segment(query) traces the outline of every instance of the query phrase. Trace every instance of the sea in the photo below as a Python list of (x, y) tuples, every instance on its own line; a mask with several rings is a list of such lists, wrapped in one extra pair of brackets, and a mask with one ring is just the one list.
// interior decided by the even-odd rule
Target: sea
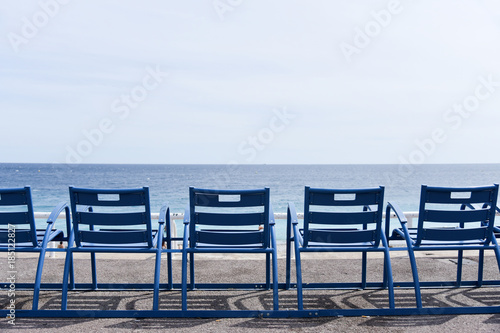
[[(152, 212), (158, 212), (163, 202), (167, 202), (172, 213), (183, 213), (188, 203), (188, 188), (192, 186), (200, 188), (227, 189), (247, 189), (269, 187), (271, 192), (271, 203), (275, 213), (285, 213), (289, 202), (294, 202), (298, 212), (303, 212), (305, 186), (324, 188), (356, 188), (385, 186), (385, 201), (395, 202), (405, 211), (418, 211), (420, 188), (423, 183), (432, 186), (474, 186), (500, 183), (500, 164), (439, 164), (413, 165), (409, 164), (345, 165), (242, 165), (235, 164), (221, 165), (183, 165), (179, 164), (159, 165), (91, 164), (36, 164), (0, 163), (0, 188), (31, 186), (35, 212), (50, 212), (60, 201), (69, 201), (69, 186), (95, 188), (126, 188), (149, 187)], [(277, 239), (282, 242), (285, 238), (286, 220), (277, 220)], [(178, 231), (182, 231), (182, 221), (176, 221)], [(57, 227), (64, 228), (64, 222), (59, 219)], [(44, 221), (37, 220), (37, 225), (43, 228)]]

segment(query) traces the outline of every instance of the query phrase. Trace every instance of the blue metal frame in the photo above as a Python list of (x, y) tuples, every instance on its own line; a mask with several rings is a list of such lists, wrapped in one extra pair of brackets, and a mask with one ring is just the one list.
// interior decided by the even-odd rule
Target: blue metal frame
[[(451, 200), (459, 212), (441, 211), (421, 205), (419, 225), (415, 230), (409, 229), (403, 213), (395, 203), (387, 203), (385, 232), (382, 232), (381, 220), (383, 188), (351, 190), (305, 189), (305, 227), (301, 231), (294, 205), (289, 203), (287, 212), (286, 283), (278, 283), (276, 245), (274, 216), (269, 201), (269, 189), (265, 189), (262, 201), (260, 190), (233, 191), (223, 190), (202, 190), (196, 195), (198, 189), (190, 188), (190, 206), (185, 212), (183, 250), (171, 249), (171, 242), (180, 239), (171, 237), (168, 205), (162, 206), (156, 236), (148, 218), (140, 217), (141, 224), (151, 225), (145, 228), (147, 236), (143, 247), (121, 247), (115, 243), (113, 247), (104, 247), (100, 244), (85, 244), (85, 238), (76, 239), (82, 229), (77, 223), (83, 219), (91, 231), (109, 234), (111, 225), (117, 227), (116, 223), (108, 221), (114, 214), (105, 215), (96, 208), (100, 205), (111, 206), (116, 203), (113, 198), (81, 203), (79, 214), (74, 214), (73, 227), (68, 240), (62, 232), (53, 230), (54, 222), (62, 211), (66, 211), (67, 229), (71, 229), (69, 205), (62, 203), (55, 208), (48, 220), (45, 232), (35, 231), (30, 192), (28, 188), (0, 190), (0, 209), (14, 202), (7, 192), (24, 193), (19, 205), (28, 205), (23, 218), (16, 214), (0, 212), (0, 226), (16, 221), (27, 221), (26, 233), (21, 231), (15, 236), (29, 244), (25, 247), (15, 247), (18, 252), (40, 252), (34, 284), (16, 284), (16, 289), (34, 289), (32, 310), (16, 310), (16, 317), (66, 317), (125, 318), (158, 317), (187, 318), (242, 318), (246, 317), (277, 318), (343, 316), (372, 316), (500, 313), (500, 306), (458, 307), (422, 307), (420, 287), (457, 287), (500, 286), (500, 280), (486, 281), (482, 280), (483, 251), (494, 250), (500, 270), (500, 248), (492, 232), (500, 232), (500, 227), (494, 227), (494, 214), (498, 191), (498, 185), (475, 188), (444, 188), (422, 187), (421, 202), (439, 201), (442, 206)], [(382, 282), (366, 282), (366, 268), (362, 269), (361, 283), (312, 283), (302, 286), (301, 275), (300, 254), (304, 252), (331, 252), (363, 252), (362, 266), (366, 265), (366, 252), (378, 251), (384, 253), (384, 277)], [(194, 284), (194, 253), (260, 253), (266, 255), (266, 284)], [(156, 253), (154, 284), (98, 284), (95, 269), (95, 252), (132, 253)], [(187, 302), (188, 289), (256, 289), (273, 289), (273, 310), (188, 310)], [(350, 288), (389, 289), (389, 308), (359, 309), (303, 309), (302, 292), (303, 288)], [(76, 290), (153, 290), (153, 310), (67, 310), (67, 289)], [(414, 251), (423, 250), (451, 250), (459, 250), (459, 262), (456, 281), (419, 281)], [(397, 288), (415, 288), (416, 308), (395, 308), (389, 251), (408, 251), (412, 266), (413, 282), (397, 282)], [(451, 231), (451, 241), (459, 244), (438, 244), (436, 237), (448, 234), (427, 230), (426, 219), (439, 217), (448, 223), (458, 217), (462, 228), (479, 216), (479, 225), (471, 234), (481, 234), (485, 238), (475, 244), (460, 244), (465, 235)], [(63, 284), (40, 283), (46, 251), (67, 251)], [(243, 232), (229, 229), (229, 216), (239, 217), (240, 224), (251, 225), (259, 214), (229, 212), (205, 214), (207, 208), (235, 209), (239, 206), (261, 206), (266, 207), (259, 213), (264, 230)], [(74, 283), (72, 257), (73, 252), (90, 252), (93, 269), (93, 283)], [(480, 258), (478, 281), (461, 281), (461, 251), (465, 249), (478, 249)], [(41, 289), (63, 290), (64, 305), (61, 310), (38, 310), (38, 294)], [(159, 290), (182, 289), (181, 310), (160, 310), (158, 302)], [(278, 309), (278, 289), (297, 288), (298, 310)], [(359, 204), (364, 207), (361, 212), (342, 214), (330, 212), (318, 212), (306, 206), (332, 206)], [(401, 228), (393, 231), (390, 239), (406, 239), (407, 248), (389, 248), (387, 242), (391, 210), (401, 222)], [(358, 223), (369, 217), (356, 232), (351, 224), (344, 230), (326, 228), (325, 223), (350, 215), (352, 223)], [(172, 281), (172, 257), (173, 252), (182, 252), (182, 282), (175, 285)], [(158, 283), (162, 252), (167, 252), (168, 283)], [(87, 194), (118, 194), (133, 191), (147, 193), (147, 188), (134, 190), (98, 190), (80, 189)], [(292, 241), (296, 252), (297, 283), (291, 283), (290, 274)], [(65, 249), (46, 249), (49, 240), (67, 240), (69, 244), (78, 243)], [(370, 190), (380, 191), (381, 198), (374, 204), (368, 199)], [(137, 235), (120, 229), (119, 233), (130, 243)], [(248, 246), (244, 239), (262, 239), (262, 246)], [(357, 192), (362, 191), (353, 199), (340, 198), (335, 201), (335, 194), (343, 195)], [(452, 197), (452, 192), (472, 192), (468, 198)], [(368, 246), (352, 245), (356, 240), (366, 241), (368, 236), (372, 239)], [(105, 224), (103, 229), (97, 230), (97, 225), (89, 220), (93, 215), (98, 222)], [(188, 255), (191, 261), (191, 280), (187, 281)], [(166, 226), (166, 249), (161, 249), (163, 231)], [(130, 219), (123, 219), (129, 227), (137, 216), (132, 214)], [(315, 221), (323, 224), (318, 228), (312, 227), (309, 223)], [(221, 201), (219, 196), (240, 196)], [(198, 222), (208, 223), (209, 229), (201, 227)], [(485, 191), (489, 194), (490, 200), (483, 201)], [(8, 310), (0, 310), (0, 316), (8, 315)], [(124, 204), (133, 204), (135, 199), (127, 199)], [(208, 241), (215, 243), (210, 246), (199, 242)], [(317, 244), (318, 237), (328, 244)], [(377, 225), (369, 233), (369, 224)], [(434, 244), (428, 244), (430, 236)], [(272, 260), (272, 283), (270, 277)], [(0, 229), (0, 244), (3, 236)], [(4, 283), (1, 288), (9, 288)]]
[[(149, 187), (134, 189), (90, 189), (69, 187), (73, 224), (68, 243), (62, 288), (62, 296), (61, 309), (67, 312), (68, 289), (73, 290), (82, 288), (123, 290), (153, 289), (153, 311), (159, 311), (160, 270), (162, 252), (168, 252), (168, 280), (167, 289), (172, 289), (172, 265), (171, 256), (172, 252), (181, 252), (170, 247), (170, 216), (168, 204), (162, 204), (157, 230), (152, 229), (149, 195)], [(97, 277), (95, 253), (152, 253), (156, 254), (154, 281), (153, 285), (147, 284), (97, 284)], [(73, 253), (84, 252), (91, 254), (92, 282), (91, 286), (75, 284), (74, 280), (68, 281), (73, 260)], [(165, 228), (167, 233), (166, 241), (168, 249), (163, 249)], [(138, 211), (122, 211), (128, 208), (132, 208)]]
[[(194, 263), (195, 253), (254, 253), (266, 254), (266, 282), (263, 289), (268, 290), (272, 287), (273, 291), (273, 310), (279, 310), (278, 295), (277, 256), (274, 215), (270, 202), (270, 192), (269, 188), (251, 190), (225, 190), (203, 189), (189, 187), (189, 206), (185, 211), (182, 269), (182, 310), (187, 312), (187, 292), (188, 288), (187, 277), (187, 268), (188, 254), (190, 261), (190, 278), (189, 289), (252, 289), (259, 288), (259, 284), (195, 284)], [(272, 284), (270, 279), (271, 271), (271, 258), (272, 260)], [(258, 230), (261, 225), (263, 230)]]
[[(296, 285), (297, 291), (298, 311), (303, 310), (303, 288), (359, 288), (364, 289), (370, 287), (388, 289), (389, 295), (389, 308), (395, 309), (393, 278), (388, 245), (386, 236), (382, 230), (382, 222), (384, 191), (384, 187), (357, 189), (326, 189), (312, 188), (305, 186), (305, 193), (303, 230), (299, 230), (299, 224), (294, 204), (289, 202), (287, 212), (286, 277), (285, 289), (289, 289), (292, 285), (290, 281), (291, 261), (291, 242), (294, 244), (297, 281)], [(301, 252), (362, 252), (362, 270), (361, 283), (357, 284), (310, 283), (302, 285)], [(367, 270), (367, 252), (384, 252), (384, 277), (382, 284), (369, 284), (366, 280)]]
[[(396, 203), (388, 203), (386, 214), (386, 233), (389, 234), (388, 224), (391, 210), (394, 211), (401, 224), (401, 229), (394, 229), (390, 239), (405, 239), (412, 271), (413, 281), (412, 287), (414, 288), (417, 308), (423, 308), (420, 287), (427, 286), (447, 286), (456, 287), (473, 285), (479, 287), (486, 283), (483, 279), (484, 250), (493, 250), (496, 256), (498, 266), (500, 271), (500, 249), (493, 232), (496, 206), (498, 195), (498, 185), (473, 187), (432, 187), (422, 184), (421, 191), (418, 225), (416, 229), (408, 229), (406, 217)], [(430, 251), (457, 250), (458, 254), (457, 275), (455, 281), (426, 282), (420, 283), (414, 251)], [(462, 263), (464, 250), (479, 250), (478, 281), (462, 281)], [(454, 224), (454, 227), (442, 227), (443, 224)], [(476, 224), (475, 228), (469, 224)]]
[[(58, 310), (44, 310), (40, 311), (26, 310), (16, 310), (16, 318), (27, 317), (35, 318), (44, 317), (75, 318), (187, 318), (305, 318), (365, 316), (405, 316), (428, 315), (448, 315), (471, 314), (496, 314), (500, 313), (500, 306), (491, 306), (487, 307), (454, 307), (432, 308), (401, 308), (391, 309), (387, 308), (367, 309), (333, 309), (311, 310), (287, 310), (271, 311), (259, 310), (255, 311), (249, 310), (191, 310), (187, 311), (175, 310), (160, 310), (156, 311), (148, 310), (139, 310), (135, 311), (125, 310), (103, 311), (71, 310), (62, 311)], [(6, 310), (0, 310), (0, 314), (6, 314)]]
[[(27, 186), (23, 188), (16, 188), (0, 189), (0, 252), (38, 252), (39, 254), (35, 280), (34, 284), (29, 284), (25, 287), (33, 288), (33, 297), (32, 310), (38, 310), (39, 293), (41, 288), (41, 280), (46, 251), (51, 251), (55, 252), (62, 251), (61, 249), (51, 249), (47, 248), (49, 241), (66, 241), (67, 237), (62, 230), (54, 229), (54, 223), (64, 210), (66, 214), (66, 230), (70, 230), (70, 213), (68, 204), (63, 202), (55, 207), (47, 220), (47, 224), (45, 231), (36, 229), (36, 225), (33, 210), (31, 187)], [(2, 287), (8, 289), (10, 283), (0, 283)], [(9, 232), (9, 226), (13, 226), (14, 233)], [(14, 234), (14, 238), (8, 236)], [(8, 209), (1, 209), (8, 206)]]

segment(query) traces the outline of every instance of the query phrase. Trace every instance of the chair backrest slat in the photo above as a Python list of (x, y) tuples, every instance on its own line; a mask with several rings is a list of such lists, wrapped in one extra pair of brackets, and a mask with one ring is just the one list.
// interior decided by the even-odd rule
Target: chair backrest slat
[[(32, 243), (33, 236), (37, 237), (36, 236), (36, 232), (35, 234), (30, 230), (16, 230), (15, 233), (15, 244), (20, 245), (18, 244), (25, 243)], [(3, 230), (0, 233), (0, 244), (4, 244), (0, 247), (3, 247), (8, 246), (9, 242), (9, 237), (8, 232), (7, 232)]]
[[(190, 214), (191, 218), (190, 229), (190, 247), (196, 247), (198, 242), (204, 239), (203, 243), (207, 243), (209, 239), (211, 244), (230, 245), (236, 245), (249, 244), (248, 240), (244, 240), (245, 235), (251, 238), (254, 245), (253, 240), (258, 239), (261, 247), (269, 247), (270, 241), (269, 212), (270, 214), (270, 192), (268, 188), (249, 190), (224, 190), (202, 189), (190, 187)], [(205, 233), (206, 227), (219, 226), (225, 229), (234, 229), (234, 234), (222, 232), (212, 233), (211, 232)], [(235, 231), (243, 228), (246, 233), (239, 234)], [(262, 236), (252, 236), (252, 230)], [(263, 227), (259, 232), (259, 226)]]
[(368, 189), (360, 189), (355, 192), (350, 189), (337, 189), (333, 191), (329, 189), (318, 189), (310, 189), (309, 193), (308, 204), (311, 205), (334, 206), (343, 206), (345, 207), (352, 206), (371, 205), (378, 201), (378, 197), (380, 193), (371, 191)]
[[(23, 188), (16, 188), (0, 189), (0, 238), (3, 239), (8, 236), (8, 226), (11, 225), (15, 226), (16, 234), (16, 243), (30, 243), (35, 248), (38, 244), (36, 233), (36, 225), (34, 216), (31, 192), (31, 188), (27, 186)], [(3, 245), (6, 242), (0, 241)]]
[(264, 213), (248, 213), (234, 214), (228, 213), (224, 214), (212, 213), (203, 213), (195, 213), (194, 219), (195, 223), (200, 224), (206, 225), (221, 226), (244, 226), (261, 225), (265, 223), (265, 218)]
[(83, 204), (90, 206), (116, 207), (137, 206), (144, 206), (148, 200), (145, 196), (145, 192), (141, 191), (119, 190), (113, 190), (105, 189), (98, 192), (83, 189), (80, 191), (72, 193), (76, 196), (76, 200), (81, 204)]
[(304, 247), (308, 246), (309, 242), (320, 243), (361, 243), (368, 242), (377, 247), (380, 243), (384, 193), (384, 187), (356, 189), (331, 189), (311, 188), (306, 185), (305, 190), (304, 221)]
[(261, 206), (265, 205), (265, 193), (257, 190), (245, 190), (245, 192), (228, 190), (204, 190), (201, 192), (194, 192), (194, 202), (196, 206), (201, 207), (251, 207)]
[(313, 212), (309, 211), (308, 217), (308, 224), (332, 224), (332, 221), (343, 221), (340, 223), (346, 225), (353, 224), (376, 223), (378, 218), (379, 212), (377, 211), (350, 212)]
[[(422, 241), (426, 240), (457, 241), (475, 241), (486, 244), (489, 244), (493, 235), (493, 230), (498, 193), (498, 184), (489, 186), (471, 187), (434, 187), (422, 185), (421, 192), (416, 245), (420, 245)], [(451, 223), (456, 224), (455, 229), (443, 228)]]
[[(149, 198), (149, 189), (145, 187), (136, 189), (90, 189), (69, 187), (70, 194), (75, 242), (79, 247), (91, 242), (93, 246), (104, 246), (112, 244), (127, 244), (146, 243), (143, 247), (153, 247), (151, 216)], [(122, 229), (130, 229), (132, 226), (134, 230), (126, 233)], [(101, 226), (113, 229), (101, 230)], [(145, 241), (143, 235), (148, 235)]]
[(144, 225), (148, 223), (150, 219), (143, 213), (109, 213), (87, 212), (79, 212), (79, 224), (93, 225), (114, 226), (123, 226)]
[(10, 206), (23, 205), (27, 205), (29, 200), (28, 199), (26, 195), (26, 191), (30, 191), (30, 195), (31, 194), (31, 190), (26, 190), (30, 187), (26, 187), (24, 188), (4, 189), (0, 189), (0, 206)]
[(220, 237), (221, 232), (214, 233), (209, 231), (198, 231), (197, 234), (197, 242), (215, 245), (223, 245), (227, 246), (234, 245), (242, 245), (261, 244), (264, 242), (263, 237), (263, 232), (258, 231), (241, 233), (235, 232), (229, 232), (223, 233), (227, 237)]
[(471, 222), (484, 221), (488, 220), (490, 213), (490, 209), (485, 209), (479, 208), (476, 210), (424, 210), (424, 220), (426, 221), (444, 223), (467, 223)]
[(118, 231), (79, 231), (79, 237), (81, 242), (88, 243), (103, 245), (130, 244), (139, 244), (144, 243), (144, 246), (148, 241), (149, 237), (147, 231), (127, 231), (122, 230)]
[(308, 240), (309, 242), (326, 243), (345, 243), (343, 244), (352, 243), (357, 243), (372, 242), (376, 235), (376, 230), (359, 230), (354, 232), (347, 230), (343, 231), (339, 230), (335, 231), (321, 230), (310, 230)]
[(490, 187), (463, 188), (431, 187), (427, 187), (426, 198), (426, 203), (447, 204), (475, 204), (487, 202), (490, 202), (492, 199), (491, 195), (493, 194)]
[(424, 229), (423, 231), (425, 240), (436, 241), (440, 241), (444, 240), (449, 241), (464, 241), (468, 239), (486, 239), (488, 229), (485, 227), (481, 227), (479, 228), (457, 229)]
[(2, 221), (2, 225), (10, 224), (14, 225), (27, 224), (29, 225), (31, 221), (31, 215), (27, 212), (1, 212), (0, 215), (0, 220)]

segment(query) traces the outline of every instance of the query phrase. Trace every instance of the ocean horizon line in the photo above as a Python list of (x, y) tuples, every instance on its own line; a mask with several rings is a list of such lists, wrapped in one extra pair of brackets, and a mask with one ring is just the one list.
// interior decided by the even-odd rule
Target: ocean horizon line
[(367, 166), (371, 165), (378, 166), (387, 166), (410, 165), (416, 167), (422, 166), (451, 165), (500, 165), (500, 163), (484, 162), (453, 163), (422, 163), (418, 164), (412, 163), (74, 163), (52, 162), (0, 162), (0, 164), (7, 165), (34, 165), (38, 164), (43, 165), (55, 165), (60, 166), (65, 165), (69, 166), (90, 165), (106, 165), (113, 166), (140, 165), (169, 166), (167, 165), (179, 166), (183, 165), (194, 166), (261, 166), (269, 165), (272, 166), (306, 166), (310, 165), (319, 166), (338, 166), (354, 165)]

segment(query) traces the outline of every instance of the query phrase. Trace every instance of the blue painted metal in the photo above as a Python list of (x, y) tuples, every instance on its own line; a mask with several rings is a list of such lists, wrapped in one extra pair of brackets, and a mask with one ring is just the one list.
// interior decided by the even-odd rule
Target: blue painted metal
[[(366, 273), (367, 252), (384, 252), (384, 280), (381, 288), (388, 288), (389, 296), (389, 308), (395, 308), (392, 274), (388, 245), (385, 233), (382, 232), (382, 223), (384, 187), (360, 189), (324, 189), (312, 188), (305, 186), (305, 195), (303, 231), (299, 229), (297, 215), (293, 203), (289, 203), (287, 213), (287, 227), (286, 290), (291, 287), (290, 277), (291, 267), (291, 243), (294, 242), (297, 282), (297, 293), (298, 311), (303, 310), (303, 288), (311, 288), (312, 284), (302, 285), (301, 253), (308, 252), (362, 252), (362, 265), (361, 288), (367, 288)], [(322, 284), (314, 284), (314, 288), (330, 286), (324, 283)]]
[[(170, 227), (170, 214), (168, 204), (162, 204), (157, 230), (152, 229), (149, 195), (149, 189), (145, 187), (137, 189), (90, 189), (69, 187), (73, 224), (68, 243), (62, 288), (62, 296), (61, 309), (66, 312), (68, 299), (68, 289), (76, 289), (77, 285), (73, 282), (68, 283), (74, 253), (82, 252), (91, 253), (92, 282), (91, 289), (95, 290), (104, 286), (97, 283), (97, 276), (95, 258), (95, 253), (155, 253), (155, 268), (153, 288), (153, 310), (159, 310), (159, 300), (161, 257), (162, 253), (166, 252), (168, 256), (167, 266), (168, 272), (168, 280), (167, 289), (172, 289), (172, 268), (171, 253), (180, 251), (171, 248)], [(133, 284), (122, 284), (123, 289), (140, 289), (152, 286)], [(167, 249), (163, 249), (165, 228), (168, 230), (166, 239)], [(111, 286), (116, 289), (116, 284)]]
[[(0, 189), (0, 252), (38, 252), (39, 254), (35, 280), (34, 284), (30, 285), (34, 290), (32, 307), (33, 311), (38, 309), (39, 294), (41, 287), (41, 280), (46, 251), (57, 250), (47, 248), (48, 242), (53, 241), (65, 241), (67, 238), (62, 230), (58, 230), (54, 229), (54, 224), (60, 214), (65, 210), (66, 216), (66, 226), (68, 231), (70, 227), (70, 220), (69, 207), (64, 201), (55, 207), (47, 220), (47, 224), (45, 232), (37, 231), (33, 211), (33, 206), (31, 192), (31, 188), (29, 186), (22, 188), (18, 188)], [(10, 270), (7, 266), (7, 270), (15, 271), (15, 268)], [(10, 283), (5, 284), (6, 288)]]
[[(270, 202), (270, 192), (269, 188), (251, 190), (225, 190), (203, 189), (189, 187), (189, 205), (185, 212), (182, 269), (182, 311), (188, 311), (187, 296), (188, 286), (187, 277), (188, 255), (190, 267), (189, 289), (221, 289), (252, 288), (267, 289), (273, 288), (273, 310), (279, 310), (278, 295), (277, 254), (274, 216)], [(266, 282), (259, 284), (206, 284), (200, 285), (195, 283), (194, 261), (196, 253), (253, 253), (266, 254)], [(271, 258), (272, 260), (272, 274), (271, 271)]]
[[(304, 228), (300, 229), (295, 207), (291, 202), (287, 208), (286, 283), (278, 283), (275, 223), (269, 197), (269, 189), (239, 191), (190, 189), (190, 204), (184, 216), (184, 238), (171, 238), (168, 204), (161, 207), (157, 231), (153, 230), (150, 218), (148, 188), (125, 190), (108, 190), (70, 189), (73, 212), (73, 230), (69, 234), (53, 230), (54, 222), (62, 211), (66, 211), (67, 230), (71, 229), (69, 206), (63, 203), (56, 207), (47, 221), (47, 230), (35, 232), (31, 200), (23, 197), (30, 188), (0, 190), (0, 243), (9, 241), (2, 226), (8, 221), (20, 230), (15, 238), (29, 245), (16, 246), (16, 251), (40, 252), (35, 283), (16, 284), (16, 289), (34, 289), (33, 310), (16, 310), (16, 317), (111, 317), (244, 318), (249, 317), (274, 318), (341, 316), (372, 316), (500, 313), (500, 306), (458, 307), (422, 307), (420, 288), (430, 287), (457, 287), (500, 286), (499, 280), (483, 280), (484, 250), (494, 250), (500, 270), (500, 248), (492, 232), (500, 232), (500, 227), (494, 227), (494, 213), (498, 192), (498, 185), (478, 188), (434, 188), (422, 186), (421, 202), (437, 202), (441, 209), (421, 205), (419, 224), (416, 229), (408, 229), (405, 216), (395, 203), (387, 203), (385, 232), (382, 232), (382, 207), (384, 188), (335, 190), (305, 188)], [(201, 253), (258, 253), (266, 256), (266, 281), (259, 283), (194, 283), (194, 257)], [(362, 252), (361, 282), (302, 284), (301, 254), (308, 252), (333, 252)], [(122, 253), (156, 253), (154, 284), (127, 284), (98, 283), (95, 262), (95, 252)], [(188, 290), (255, 289), (269, 290), (273, 288), (273, 310), (188, 310)], [(67, 290), (153, 290), (153, 310), (67, 310)], [(302, 293), (305, 288), (338, 289), (389, 289), (389, 307), (370, 309), (304, 309)], [(420, 250), (436, 251), (445, 250), (458, 250), (457, 276), (454, 281), (419, 281), (414, 251)], [(389, 251), (408, 251), (413, 275), (413, 282), (397, 282), (397, 289), (415, 289), (416, 308), (395, 308), (391, 265)], [(41, 283), (43, 261), (46, 251), (67, 252), (63, 283)], [(72, 257), (74, 252), (87, 252), (91, 253), (92, 283), (76, 283), (73, 277)], [(479, 253), (478, 281), (462, 281), (461, 270), (464, 249), (477, 249)], [(367, 282), (366, 261), (368, 252), (384, 252), (384, 277), (382, 282)], [(40, 290), (62, 290), (63, 297), (61, 310), (38, 310), (38, 294)], [(159, 291), (181, 289), (181, 310), (160, 310), (159, 305)], [(297, 288), (298, 310), (279, 310), (278, 289)], [(173, 252), (182, 252), (182, 282), (174, 284), (172, 280), (172, 256)], [(427, 225), (430, 219), (449, 224), (458, 221), (458, 229), (432, 229)], [(168, 280), (163, 283), (159, 282), (162, 252), (167, 254)], [(64, 249), (46, 249), (49, 240), (65, 240), (74, 245)], [(290, 282), (292, 242), (296, 258), (297, 283)], [(401, 222), (401, 228), (390, 233), (389, 221), (392, 209)], [(1, 211), (2, 206), (29, 205), (22, 214)], [(405, 239), (407, 248), (389, 248), (387, 239)], [(476, 218), (480, 224), (467, 233), (461, 231)], [(172, 249), (171, 241), (183, 240), (183, 250)], [(124, 213), (121, 208), (143, 206), (142, 210)], [(441, 208), (450, 204), (454, 204), (455, 210)], [(188, 257), (190, 261), (190, 279), (188, 284)], [(0, 310), (0, 315), (7, 315), (8, 310)], [(471, 194), (454, 196), (457, 192)], [(7, 288), (7, 284), (0, 284), (0, 288)], [(162, 242), (167, 249), (162, 250)]]
[[(193, 310), (189, 311), (173, 310), (161, 310), (157, 311), (145, 310), (111, 310), (99, 311), (77, 310), (68, 310), (64, 311), (52, 310), (37, 311), (27, 310), (16, 310), (16, 317), (34, 317), (89, 318), (163, 318), (167, 317), (172, 318), (305, 318), (363, 316), (405, 316), (428, 315), (448, 315), (471, 314), (495, 314), (500, 313), (500, 306), (491, 306), (487, 307), (462, 307), (458, 308), (454, 307), (428, 308), (400, 308), (392, 309), (388, 308), (378, 309), (334, 309), (312, 310), (281, 310), (277, 311), (273, 310), (258, 310), (254, 311), (250, 310), (242, 310), (238, 311), (226, 310)], [(7, 310), (0, 310), (0, 315), (6, 314)]]
[[(401, 224), (401, 229), (394, 229), (390, 239), (405, 239), (411, 265), (417, 308), (423, 308), (420, 290), (424, 283), (420, 283), (414, 251), (431, 251), (454, 250), (458, 251), (457, 275), (455, 281), (425, 283), (425, 286), (442, 286), (447, 285), (455, 287), (470, 286), (471, 282), (462, 281), (463, 250), (479, 250), (478, 280), (472, 284), (478, 287), (484, 285), (483, 276), (484, 250), (494, 250), (499, 270), (500, 270), (500, 250), (494, 234), (494, 223), (496, 206), (498, 195), (498, 184), (490, 186), (453, 188), (449, 187), (433, 187), (422, 185), (421, 192), (418, 225), (416, 229), (408, 229), (407, 221), (401, 209), (394, 203), (388, 203), (386, 214), (386, 234), (389, 234), (388, 226), (390, 211), (394, 211)], [(454, 226), (443, 227), (443, 224), (449, 224), (454, 222)]]

